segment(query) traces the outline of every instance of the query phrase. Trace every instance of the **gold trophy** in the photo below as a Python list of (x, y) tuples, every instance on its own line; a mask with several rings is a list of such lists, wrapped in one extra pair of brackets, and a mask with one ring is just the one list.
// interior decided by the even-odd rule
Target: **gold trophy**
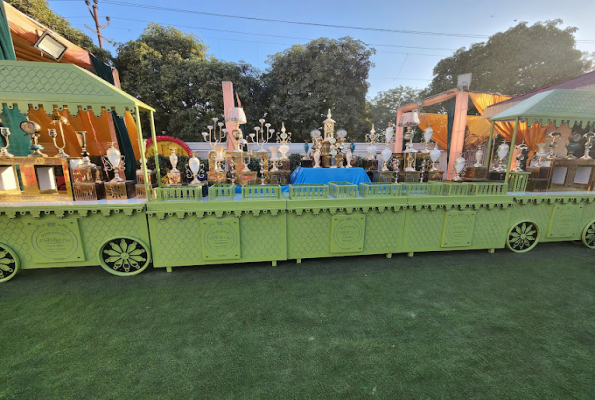
[(60, 115), (53, 115), (51, 125), (58, 125), (60, 131), (62, 142), (62, 147), (58, 146), (56, 141), (57, 133), (55, 129), (49, 129), (48, 132), (49, 135), (53, 140), (55, 146), (58, 150), (58, 154), (54, 157), (67, 158), (71, 157), (64, 151), (66, 144), (63, 129), (63, 125), (69, 125), (68, 120), (64, 117)]

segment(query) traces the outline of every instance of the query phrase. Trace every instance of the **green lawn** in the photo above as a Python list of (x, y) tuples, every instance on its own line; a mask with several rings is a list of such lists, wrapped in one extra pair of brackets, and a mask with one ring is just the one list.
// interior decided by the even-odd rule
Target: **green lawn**
[(540, 399), (595, 398), (595, 253), (573, 243), (543, 244), (525, 255), (499, 249), (495, 254), (473, 251), (417, 254), (412, 258), (397, 254), (391, 259), (377, 256), (281, 262), (278, 267), (262, 264), (180, 268), (169, 274), (162, 270), (149, 270), (131, 279), (111, 276), (98, 267), (22, 271), (11, 281), (0, 285), (0, 399), (127, 399), (168, 398), (183, 399), (268, 398), (501, 399)]

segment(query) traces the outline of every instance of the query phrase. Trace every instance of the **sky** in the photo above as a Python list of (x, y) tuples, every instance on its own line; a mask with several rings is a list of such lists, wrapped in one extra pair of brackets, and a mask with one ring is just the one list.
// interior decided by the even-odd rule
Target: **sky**
[[(595, 53), (595, 0), (573, 0), (562, 2), (558, 0), (438, 1), (411, 2), (397, 1), (310, 0), (290, 1), (285, 0), (215, 1), (99, 0), (100, 23), (105, 23), (105, 16), (111, 17), (110, 25), (103, 30), (103, 36), (121, 43), (138, 38), (149, 21), (172, 26), (182, 31), (196, 34), (208, 45), (210, 54), (221, 60), (234, 62), (245, 61), (262, 70), (268, 67), (267, 56), (320, 37), (337, 38), (349, 36), (371, 45), (378, 52), (371, 58), (375, 65), (370, 72), (368, 98), (400, 85), (423, 89), (431, 82), (433, 68), (442, 58), (450, 56), (456, 49), (487, 40), (490, 35), (506, 30), (522, 21), (532, 23), (561, 18), (564, 22), (562, 28), (572, 26), (579, 28), (576, 35), (578, 50)], [(51, 10), (69, 19), (73, 26), (83, 30), (97, 42), (96, 36), (83, 25), (94, 26), (83, 0), (48, 0)], [(337, 27), (297, 24), (292, 22), (341, 26)], [(115, 55), (115, 47), (109, 43), (104, 46)], [(222, 14), (228, 17), (207, 15), (203, 13)]]

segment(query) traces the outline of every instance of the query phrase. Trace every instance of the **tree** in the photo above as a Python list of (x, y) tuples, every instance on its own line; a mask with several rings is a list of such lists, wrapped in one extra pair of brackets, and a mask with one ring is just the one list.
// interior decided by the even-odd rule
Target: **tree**
[(216, 117), (223, 121), (223, 103), (221, 82), (226, 80), (233, 81), (235, 90), (247, 112), (250, 126), (254, 125), (262, 113), (260, 103), (262, 88), (260, 81), (260, 73), (248, 64), (222, 62), (206, 55), (207, 46), (195, 35), (184, 33), (171, 27), (163, 27), (153, 23), (148, 26), (138, 39), (119, 46), (116, 64), (119, 70), (123, 89), (156, 109), (155, 124), (157, 132), (166, 131), (169, 135), (188, 141), (200, 140), (200, 132), (206, 130), (206, 126), (213, 123), (212, 118)]
[(370, 101), (367, 103), (368, 111), (371, 120), (374, 124), (376, 130), (383, 129), (387, 126), (389, 122), (395, 123), (396, 114), (396, 110), (399, 106), (414, 103), (420, 98), (421, 91), (407, 86), (400, 86), (386, 91), (380, 92)]
[(112, 61), (112, 55), (107, 51), (96, 46), (93, 42), (91, 38), (82, 31), (71, 26), (70, 22), (62, 16), (56, 14), (50, 9), (46, 0), (4, 0), (17, 9), (60, 35), (71, 42), (83, 48), (110, 65)]
[(559, 28), (563, 20), (556, 19), (552, 21), (538, 22), (530, 26), (524, 21), (504, 32), (496, 33), (485, 42), (475, 43), (468, 49), (462, 48), (456, 51), (453, 55), (438, 62), (433, 71), (434, 77), (425, 95), (436, 94), (456, 87), (457, 76), (464, 73), (473, 73), (471, 88), (476, 91), (495, 92), (511, 95), (520, 95), (553, 83), (577, 76), (591, 68), (592, 61), (584, 58), (582, 53), (575, 48), (574, 34), (578, 29), (574, 27)]
[(328, 109), (332, 109), (333, 118), (337, 123), (337, 128), (347, 129), (349, 140), (362, 139), (365, 131), (369, 129), (365, 106), (365, 98), (368, 88), (367, 77), (373, 64), (369, 59), (376, 51), (366, 46), (363, 42), (346, 37), (339, 39), (318, 38), (304, 45), (295, 45), (285, 51), (269, 56), (267, 62), (270, 66), (264, 77), (269, 103), (268, 118), (278, 130), (283, 120), (288, 130), (292, 131), (294, 141), (302, 141), (310, 138), (309, 133), (312, 129), (319, 128), (326, 117)]

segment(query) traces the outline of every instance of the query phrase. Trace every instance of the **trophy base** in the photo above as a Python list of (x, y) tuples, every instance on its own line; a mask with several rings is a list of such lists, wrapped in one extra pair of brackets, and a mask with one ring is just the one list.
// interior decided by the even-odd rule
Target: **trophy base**
[(312, 160), (308, 159), (302, 159), (301, 162), (301, 167), (306, 168), (311, 168), (313, 165)]
[(430, 181), (442, 181), (443, 179), (444, 171), (440, 171), (436, 170), (437, 171), (428, 171), (427, 176), (427, 180)]
[(210, 186), (220, 183), (218, 184), (223, 184), (227, 182), (227, 177), (225, 172), (224, 171), (218, 172), (219, 171), (215, 171), (213, 172), (209, 172), (207, 173), (207, 177), (208, 185)]
[(377, 177), (377, 182), (382, 183), (390, 183), (394, 182), (394, 172), (390, 171), (386, 170), (388, 171), (379, 171)]
[(266, 180), (268, 184), (275, 185), (282, 185), (280, 186), (288, 185), (290, 180), (290, 170), (279, 170), (277, 171), (270, 171), (266, 172)]
[(488, 172), (488, 168), (484, 166), (475, 166), (471, 167), (467, 167), (465, 170), (464, 174), (464, 178), (468, 179), (472, 179), (483, 180), (487, 179)]
[(136, 197), (135, 196), (136, 190), (135, 185), (133, 181), (124, 181), (120, 182), (106, 182), (104, 185), (107, 200), (122, 200)]
[(419, 183), (421, 179), (422, 172), (420, 171), (400, 171), (398, 174), (399, 182), (412, 183)]
[(241, 171), (243, 172), (236, 172), (235, 175), (235, 183), (239, 185), (239, 186), (256, 185), (257, 183), (257, 172), (249, 171), (250, 172), (245, 172)]
[(95, 201), (100, 200), (105, 198), (105, 190), (104, 183), (95, 182), (93, 183), (73, 183), (73, 193), (75, 201)]
[(368, 171), (374, 171), (378, 170), (378, 161), (376, 160), (364, 160), (364, 169)]
[(135, 194), (137, 199), (144, 199), (151, 198), (152, 192), (152, 188), (153, 187), (149, 186), (149, 195), (147, 198), (147, 194), (146, 189), (144, 184), (136, 184), (135, 187)]

